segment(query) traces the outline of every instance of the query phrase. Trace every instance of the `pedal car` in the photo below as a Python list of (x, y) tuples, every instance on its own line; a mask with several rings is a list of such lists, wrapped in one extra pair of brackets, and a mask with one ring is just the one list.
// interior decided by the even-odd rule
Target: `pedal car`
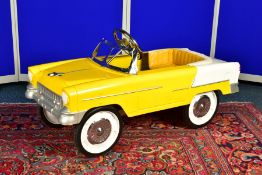
[(135, 40), (125, 31), (120, 29), (113, 32), (115, 42), (111, 43), (104, 39), (98, 44), (90, 58), (82, 58), (56, 62), (33, 66), (28, 68), (28, 75), (30, 82), (26, 91), (26, 98), (33, 99), (41, 106), (41, 113), (46, 122), (55, 126), (68, 125), (78, 125), (76, 132), (76, 143), (81, 151), (89, 154), (96, 155), (104, 153), (109, 150), (117, 141), (121, 133), (122, 125), (122, 117), (118, 111), (123, 111), (129, 117), (133, 117), (139, 115), (181, 106), (185, 106), (186, 112), (183, 117), (191, 127), (200, 127), (206, 125), (212, 118), (215, 115), (218, 104), (218, 92), (224, 95), (234, 93), (238, 91), (238, 79), (240, 71), (240, 65), (236, 62), (227, 62), (220, 60), (211, 58), (202, 54), (185, 49), (170, 48), (143, 52), (140, 48)]

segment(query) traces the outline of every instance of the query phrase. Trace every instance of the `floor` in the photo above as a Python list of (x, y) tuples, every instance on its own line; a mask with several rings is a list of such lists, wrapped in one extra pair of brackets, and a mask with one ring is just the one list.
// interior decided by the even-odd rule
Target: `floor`
[[(239, 86), (240, 92), (238, 93), (232, 94), (220, 97), (220, 101), (223, 102), (235, 102), (233, 101), (242, 102), (253, 102), (257, 108), (259, 108), (262, 112), (262, 84), (260, 83), (255, 83), (243, 81), (239, 81)], [(0, 103), (30, 103), (34, 102), (34, 101), (26, 99), (24, 95), (26, 88), (27, 83), (25, 82), (19, 82), (17, 83), (12, 83), (4, 84), (0, 85)]]

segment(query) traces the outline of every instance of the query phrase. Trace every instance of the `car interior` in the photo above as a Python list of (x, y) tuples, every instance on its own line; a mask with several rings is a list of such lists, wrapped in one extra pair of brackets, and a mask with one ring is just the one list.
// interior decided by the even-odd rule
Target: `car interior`
[(178, 49), (173, 48), (169, 49), (166, 49), (154, 50), (146, 52), (143, 52), (141, 55), (141, 66), (140, 70), (150, 70), (157, 69), (165, 67), (176, 66), (180, 66), (185, 65), (196, 62), (204, 60), (204, 58), (199, 55), (192, 53), (189, 51), (185, 49)]
[[(138, 69), (141, 71), (158, 69), (168, 67), (181, 66), (200, 61), (204, 60), (205, 58), (200, 55), (195, 54), (190, 51), (186, 49), (168, 48), (169, 49), (164, 49), (154, 50), (146, 52), (142, 52), (140, 53), (140, 57), (138, 60)], [(131, 58), (131, 56), (127, 55), (120, 55), (122, 56), (117, 56), (117, 58), (113, 60), (110, 64), (115, 66), (127, 68), (130, 64)]]

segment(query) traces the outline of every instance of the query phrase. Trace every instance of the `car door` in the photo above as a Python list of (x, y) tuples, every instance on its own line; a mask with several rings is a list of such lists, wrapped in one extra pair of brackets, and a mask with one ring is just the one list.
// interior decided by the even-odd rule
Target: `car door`
[(162, 109), (169, 108), (171, 103), (175, 105), (178, 104), (184, 100), (186, 95), (185, 92), (187, 92), (191, 86), (196, 73), (196, 68), (189, 66), (173, 66), (171, 67), (161, 68), (153, 70), (142, 71), (138, 73), (138, 78), (142, 81), (138, 88), (142, 91), (138, 93), (139, 109), (142, 110), (150, 110), (150, 107), (153, 111), (154, 109)]
[(140, 83), (138, 86), (139, 88), (137, 89), (141, 92), (138, 93), (138, 104), (139, 110), (143, 110), (156, 107), (157, 106), (165, 104), (166, 102), (167, 95), (166, 90), (166, 82), (165, 84), (166, 78), (163, 77), (161, 72), (150, 70), (148, 71), (146, 71), (138, 75), (137, 78), (139, 78), (141, 82)]

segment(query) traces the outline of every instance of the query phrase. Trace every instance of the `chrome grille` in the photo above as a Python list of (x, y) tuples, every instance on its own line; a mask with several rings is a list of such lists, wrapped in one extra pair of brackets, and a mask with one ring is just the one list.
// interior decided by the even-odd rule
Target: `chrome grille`
[(61, 109), (62, 109), (63, 105), (62, 101), (62, 97), (56, 94), (44, 86), (40, 83), (39, 82), (37, 87), (39, 95), (43, 97), (42, 99), (44, 99), (45, 103), (50, 106), (52, 106), (52, 108)]

